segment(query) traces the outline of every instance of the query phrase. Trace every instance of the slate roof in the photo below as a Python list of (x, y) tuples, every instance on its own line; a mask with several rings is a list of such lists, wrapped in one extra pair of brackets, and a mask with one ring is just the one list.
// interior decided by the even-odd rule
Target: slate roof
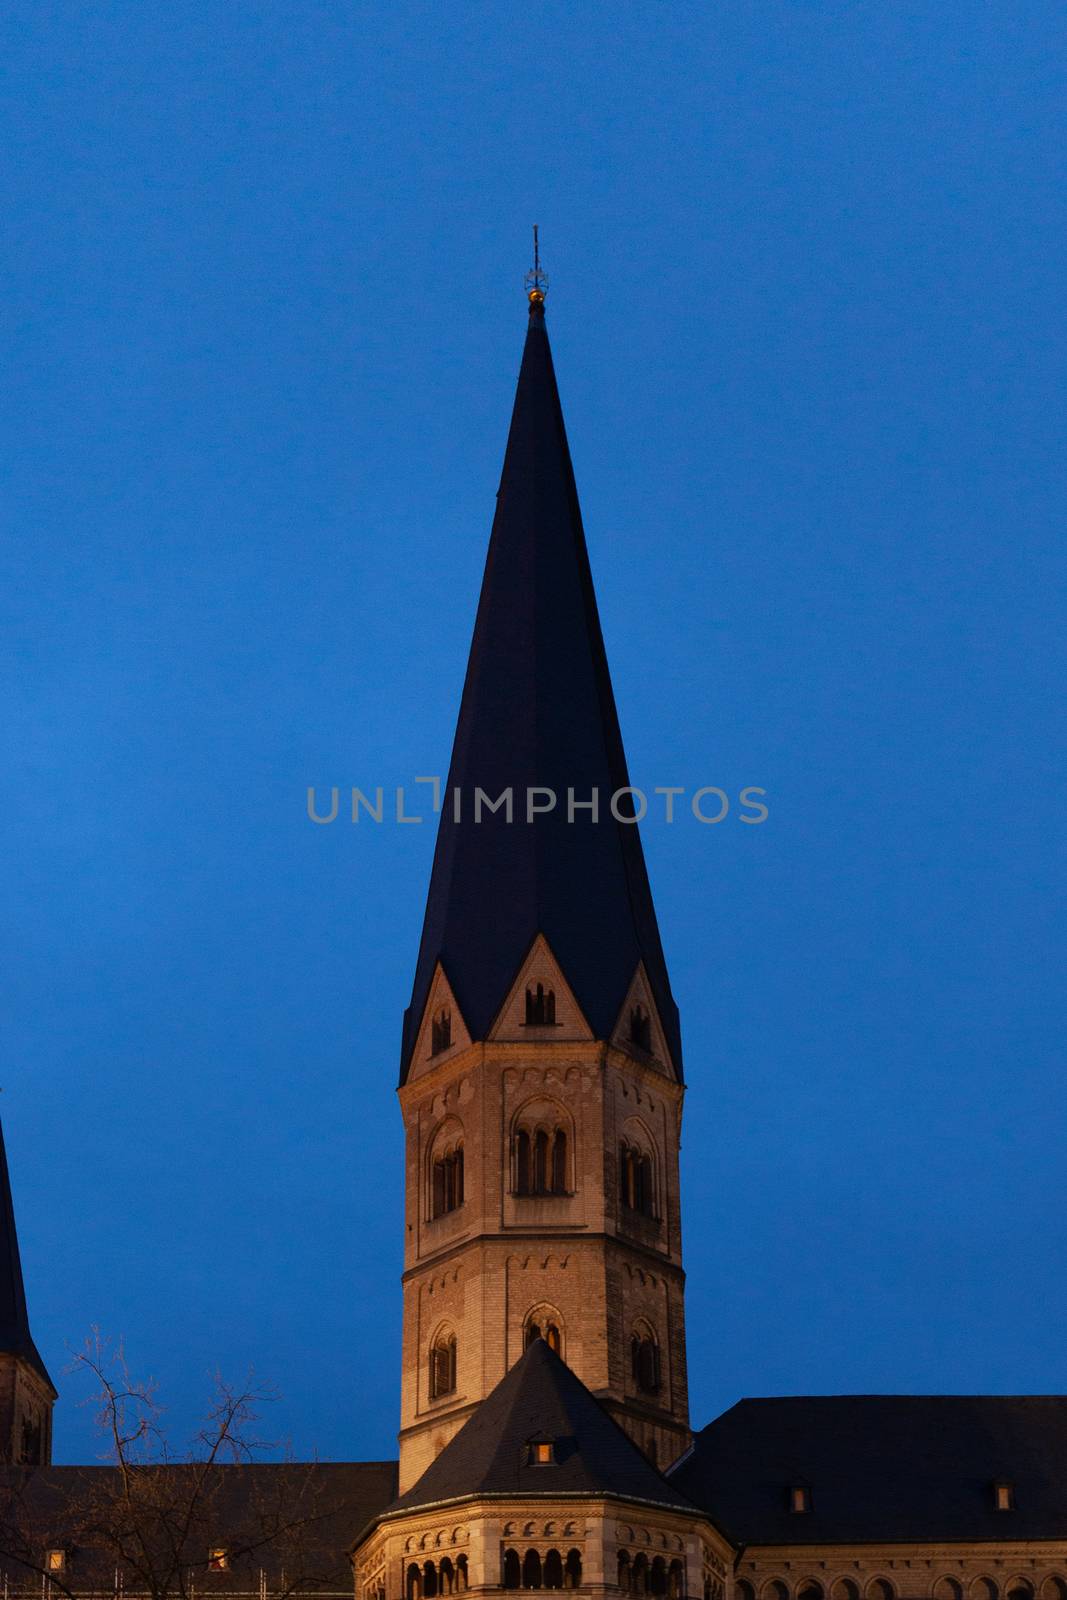
[(5, 1145), (0, 1126), (0, 1352), (21, 1356), (32, 1365), (55, 1394), (55, 1388), (31, 1336), (29, 1324)]
[[(415, 1484), (389, 1507), (390, 1511), (409, 1510), (467, 1496), (492, 1495), (528, 1498), (573, 1494), (612, 1495), (635, 1501), (692, 1510), (684, 1494), (668, 1483), (579, 1379), (542, 1339), (535, 1340)], [(528, 1442), (534, 1438), (553, 1439), (555, 1460), (542, 1466), (529, 1461)]]
[[(406, 1077), (437, 961), (441, 962), (472, 1038), (485, 1038), (538, 933), (544, 933), (596, 1037), (610, 1036), (639, 961), (644, 960), (675, 1067), (681, 1073), (680, 1032), (636, 824), (617, 823), (607, 809), (611, 795), (629, 782), (542, 305), (532, 305), (446, 791), (462, 790), (466, 811), (457, 825), (447, 798), (442, 810), (412, 997), (404, 1022), (400, 1081)], [(510, 785), (515, 790), (516, 820), (508, 825), (503, 811), (471, 821), (475, 786), (495, 798)], [(558, 809), (525, 822), (527, 787), (554, 789)], [(600, 790), (600, 821), (580, 811), (572, 825), (565, 820), (568, 787), (578, 800)]]
[[(700, 1432), (694, 1445), (669, 1474), (671, 1483), (699, 1504), (733, 1542), (751, 1544), (1022, 1540), (1067, 1538), (1067, 1396), (840, 1396), (742, 1400)], [(993, 1483), (1001, 1478), (1013, 1484), (1017, 1509), (999, 1512), (994, 1509)], [(790, 1513), (787, 1496), (794, 1484), (810, 1488), (811, 1512)]]
[[(324, 1463), (223, 1463), (213, 1468), (182, 1555), (195, 1571), (195, 1589), (206, 1595), (258, 1591), (260, 1571), (274, 1584), (284, 1575), (300, 1591), (351, 1595), (352, 1577), (348, 1551), (356, 1534), (388, 1504), (397, 1491), (396, 1461)], [(63, 1580), (75, 1589), (113, 1588), (115, 1553), (93, 1540), (91, 1511), (121, 1487), (116, 1469), (108, 1466), (55, 1466), (36, 1469), (0, 1469), (0, 1574), (24, 1583), (27, 1573), (16, 1558), (20, 1552), (39, 1562), (45, 1549), (64, 1548), (69, 1563)], [(224, 1571), (211, 1571), (206, 1562), (211, 1548), (226, 1548), (230, 1563)], [(128, 1590), (137, 1592), (136, 1574), (132, 1568), (123, 1572)], [(189, 1505), (188, 1492), (177, 1489), (174, 1504)], [(180, 1467), (154, 1469), (173, 1477), (185, 1470)], [(145, 1516), (140, 1525), (148, 1530), (151, 1521)], [(279, 1538), (269, 1536), (280, 1526)]]

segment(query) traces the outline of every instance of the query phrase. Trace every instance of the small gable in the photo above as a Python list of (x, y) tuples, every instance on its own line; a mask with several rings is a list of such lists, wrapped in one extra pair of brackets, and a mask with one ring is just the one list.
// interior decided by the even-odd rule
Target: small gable
[(544, 936), (538, 934), (523, 964), (518, 977), (490, 1032), (490, 1039), (504, 1041), (590, 1041), (593, 1035)]
[(441, 964), (438, 962), (421, 1023), (412, 1060), (411, 1078), (422, 1076), (470, 1045), (471, 1039)]
[(643, 964), (639, 963), (627, 993), (612, 1035), (612, 1043), (651, 1067), (673, 1077), (675, 1073), (665, 1036)]

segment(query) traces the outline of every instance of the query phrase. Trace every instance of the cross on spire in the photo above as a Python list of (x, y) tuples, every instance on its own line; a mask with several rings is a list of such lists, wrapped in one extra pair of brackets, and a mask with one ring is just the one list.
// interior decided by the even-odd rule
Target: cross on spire
[(524, 280), (531, 306), (540, 306), (543, 302), (550, 281), (541, 269), (539, 250), (538, 225), (533, 225), (534, 249), (534, 261), (532, 269), (527, 273)]

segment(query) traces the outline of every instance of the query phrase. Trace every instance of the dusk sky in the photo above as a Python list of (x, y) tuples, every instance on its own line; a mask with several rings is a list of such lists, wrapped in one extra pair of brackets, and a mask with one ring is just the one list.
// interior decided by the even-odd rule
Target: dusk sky
[(744, 1394), (1067, 1390), (1064, 813), (1067, 20), (1062, 4), (856, 3), (393, 4), (15, 0), (0, 19), (3, 345), (2, 768), (4, 971), (0, 1085), (32, 1328), (58, 1388), (56, 1459), (89, 1460), (100, 1449), (68, 1356), (96, 1323), (158, 1380), (176, 1441), (192, 1432), (216, 1370), (280, 1390), (261, 1429), (302, 1456), (391, 1457), (399, 1407), (403, 1138), (395, 1088), (433, 845), (433, 824), (309, 822), (307, 786), (391, 790), (446, 771), (524, 334), (531, 223), (540, 224), (550, 332), (633, 783), (767, 789), (762, 826), (652, 814), (642, 833), (686, 1046), (683, 1205), (692, 1419), (699, 1426)]

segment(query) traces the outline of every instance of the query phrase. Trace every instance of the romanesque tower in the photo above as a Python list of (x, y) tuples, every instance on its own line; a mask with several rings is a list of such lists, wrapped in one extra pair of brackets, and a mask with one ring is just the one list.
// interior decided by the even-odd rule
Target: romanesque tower
[(400, 1095), (406, 1130), (406, 1203), (400, 1487), (412, 1484), (540, 1333), (650, 1457), (665, 1467), (689, 1441), (678, 1174), (682, 1089), (680, 1035), (637, 827), (544, 316), (544, 295), (535, 279), (523, 357), (438, 836), (413, 992), (404, 1027)]
[(51, 1460), (52, 1413), (56, 1392), (31, 1335), (27, 1309), (5, 1147), (0, 1130), (0, 1465), (48, 1465)]

